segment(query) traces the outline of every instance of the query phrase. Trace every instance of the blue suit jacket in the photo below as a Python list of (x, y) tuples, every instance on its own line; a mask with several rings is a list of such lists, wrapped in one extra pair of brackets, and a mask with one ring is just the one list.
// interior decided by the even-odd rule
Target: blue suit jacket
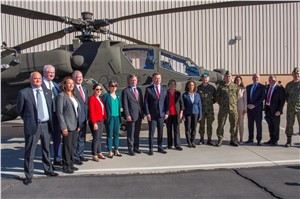
[(251, 89), (253, 84), (251, 84), (246, 87), (247, 95), (247, 104), (252, 104), (256, 107), (252, 110), (263, 111), (263, 102), (265, 98), (265, 86), (259, 83), (258, 84), (255, 90), (253, 91), (251, 99), (250, 96)]
[[(37, 129), (38, 125), (38, 113), (36, 104), (33, 92), (31, 87), (23, 89), (19, 91), (16, 108), (17, 113), (20, 115), (24, 122), (24, 133), (27, 135), (32, 135), (36, 134)], [(50, 131), (53, 131), (52, 120), (52, 111), (53, 113), (52, 106), (52, 98), (51, 91), (47, 89), (43, 89), (43, 92), (45, 97), (49, 115), (49, 120), (48, 122)]]
[(151, 85), (146, 88), (144, 99), (144, 111), (145, 115), (150, 115), (152, 119), (162, 118), (166, 115), (169, 115), (169, 101), (167, 93), (167, 89), (163, 86), (161, 84), (160, 99), (158, 99), (154, 86), (155, 85)]
[[(54, 89), (57, 94), (58, 95), (60, 91), (59, 90), (59, 85), (53, 81), (52, 82), (54, 86)], [(54, 113), (56, 110), (56, 98), (53, 98), (53, 103), (52, 104)], [(45, 84), (44, 79), (43, 77), (42, 85), (43, 91), (45, 89), (49, 90)], [(52, 96), (52, 91), (50, 91), (50, 92)]]
[(183, 103), (184, 107), (184, 116), (189, 115), (195, 114), (199, 116), (200, 117), (202, 117), (202, 107), (201, 98), (199, 94), (200, 93), (195, 92), (194, 95), (194, 100), (193, 104), (188, 93), (186, 91), (182, 96)]

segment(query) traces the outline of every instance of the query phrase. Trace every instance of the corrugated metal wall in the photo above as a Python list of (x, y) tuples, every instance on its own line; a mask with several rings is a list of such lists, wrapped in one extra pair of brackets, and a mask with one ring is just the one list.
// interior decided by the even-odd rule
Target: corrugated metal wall
[[(263, 74), (289, 74), (294, 66), (300, 66), (300, 40), (299, 36), (300, 28), (300, 2), (296, 3), (254, 6), (187, 12), (134, 19), (120, 22), (109, 26), (111, 31), (133, 37), (151, 44), (159, 44), (163, 48), (170, 51), (190, 58), (198, 65), (208, 69), (223, 68), (230, 70), (235, 74), (252, 74), (256, 72)], [(143, 1), (139, 0), (135, 1), (83, 1), (11, 1), (3, 0), (2, 3), (61, 16), (67, 16), (80, 19), (82, 11), (94, 12), (94, 19), (113, 18), (138, 13), (177, 7), (216, 2), (217, 1)], [(2, 14), (1, 37), (11, 47), (34, 38), (60, 30), (69, 26), (58, 22), (47, 22), (39, 20), (33, 20)], [(27, 52), (49, 50), (63, 44), (70, 43), (76, 34), (71, 34), (61, 39), (46, 43), (27, 50)], [(109, 35), (99, 35), (101, 39), (107, 39)], [(240, 36), (242, 40), (235, 40), (235, 36)], [(114, 40), (120, 40), (118, 37), (110, 36)]]

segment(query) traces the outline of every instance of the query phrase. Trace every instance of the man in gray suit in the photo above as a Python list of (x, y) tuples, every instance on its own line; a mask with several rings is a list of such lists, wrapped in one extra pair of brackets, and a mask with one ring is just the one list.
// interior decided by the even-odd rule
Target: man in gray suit
[(84, 157), (84, 153), (86, 138), (86, 129), (88, 117), (88, 92), (86, 88), (82, 86), (83, 78), (83, 76), (81, 72), (77, 70), (75, 70), (72, 75), (75, 84), (75, 88), (74, 89), (81, 108), (81, 111), (79, 115), (79, 127), (80, 129), (77, 142), (77, 145), (74, 156), (74, 164), (81, 165), (84, 163), (82, 161), (86, 162), (88, 159)]
[(42, 89), (41, 85), (42, 83), (42, 75), (38, 72), (33, 72), (30, 76), (31, 83), (31, 87), (19, 91), (16, 108), (17, 113), (20, 115), (24, 122), (25, 146), (24, 164), (25, 178), (23, 182), (26, 186), (33, 181), (32, 180), (34, 169), (34, 162), (33, 162), (38, 141), (41, 139), (42, 151), (42, 159), (44, 171), (45, 175), (50, 176), (57, 176), (58, 174), (53, 171), (51, 163), (50, 149), (50, 133), (53, 128), (52, 123), (52, 99), (50, 90)]
[(145, 109), (144, 111), (148, 121), (149, 127), (149, 155), (153, 155), (153, 144), (155, 128), (157, 128), (158, 133), (157, 137), (158, 147), (158, 152), (165, 154), (167, 153), (164, 149), (162, 145), (163, 139), (163, 133), (164, 119), (165, 121), (168, 117), (169, 113), (169, 108), (167, 90), (164, 86), (161, 85), (161, 75), (158, 73), (153, 73), (152, 78), (153, 84), (150, 86), (146, 88), (144, 100), (144, 105)]
[(130, 85), (122, 91), (122, 105), (125, 119), (127, 122), (127, 143), (129, 155), (134, 156), (136, 152), (137, 153), (142, 153), (139, 149), (139, 139), (141, 124), (143, 117), (143, 97), (142, 90), (138, 87), (137, 86), (137, 76), (133, 74), (129, 76), (129, 83)]

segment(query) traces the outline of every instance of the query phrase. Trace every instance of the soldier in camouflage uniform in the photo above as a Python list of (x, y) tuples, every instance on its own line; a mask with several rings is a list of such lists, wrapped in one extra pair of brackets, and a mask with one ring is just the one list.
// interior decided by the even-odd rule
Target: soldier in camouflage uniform
[(219, 105), (218, 122), (218, 126), (217, 131), (218, 141), (217, 145), (218, 147), (222, 145), (223, 138), (224, 132), (224, 128), (226, 121), (228, 115), (229, 115), (230, 129), (231, 138), (230, 145), (238, 147), (239, 145), (237, 141), (237, 132), (236, 130), (238, 121), (237, 102), (239, 94), (239, 90), (238, 86), (234, 83), (232, 81), (232, 75), (228, 70), (225, 74), (224, 78), (224, 82), (221, 83), (218, 87), (216, 93), (216, 99)]
[(208, 73), (204, 73), (201, 77), (202, 78), (202, 82), (203, 83), (198, 86), (197, 91), (200, 95), (202, 104), (202, 110), (203, 116), (200, 122), (199, 132), (200, 136), (200, 140), (198, 143), (198, 145), (204, 144), (205, 125), (205, 121), (206, 121), (207, 127), (207, 134), (208, 138), (207, 143), (209, 145), (214, 146), (214, 144), (211, 139), (212, 135), (212, 126), (214, 119), (214, 110), (213, 105), (216, 101), (216, 89), (213, 85), (209, 84), (209, 75)]
[[(286, 116), (287, 122), (286, 129), (285, 134), (286, 132), (287, 140), (286, 147), (290, 147), (291, 145), (292, 138), (293, 132), (293, 127), (295, 120), (295, 115), (297, 116), (298, 124), (300, 129), (300, 67), (295, 67), (292, 73), (293, 80), (289, 82), (286, 86), (286, 91), (287, 111), (287, 118)], [(300, 130), (299, 128), (299, 132), (300, 134)]]

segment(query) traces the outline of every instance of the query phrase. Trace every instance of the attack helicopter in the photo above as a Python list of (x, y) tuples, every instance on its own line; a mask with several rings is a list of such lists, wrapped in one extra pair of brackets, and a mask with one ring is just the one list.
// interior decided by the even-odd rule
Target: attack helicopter
[[(138, 77), (139, 86), (146, 86), (152, 83), (152, 73), (157, 72), (168, 78), (163, 78), (163, 84), (167, 83), (168, 79), (174, 79), (178, 82), (179, 89), (184, 89), (183, 84), (189, 80), (194, 80), (198, 81), (203, 73), (208, 72), (210, 76), (210, 81), (217, 83), (223, 79), (224, 70), (220, 69), (214, 71), (210, 71), (198, 66), (189, 58), (164, 50), (157, 46), (151, 45), (137, 39), (113, 32), (105, 27), (109, 25), (121, 21), (143, 17), (189, 11), (242, 6), (271, 4), (283, 2), (271, 1), (267, 2), (255, 1), (246, 2), (242, 1), (232, 2), (225, 2), (205, 4), (175, 8), (142, 13), (125, 16), (113, 19), (93, 19), (93, 14), (89, 12), (82, 12), (82, 18), (78, 19), (74, 19), (69, 17), (63, 17), (12, 6), (1, 4), (1, 12), (5, 14), (33, 19), (55, 21), (71, 25), (64, 29), (26, 42), (13, 47), (9, 47), (3, 42), (1, 56), (1, 82), (2, 86), (1, 105), (2, 121), (15, 119), (18, 116), (15, 110), (16, 99), (18, 94), (18, 91), (30, 85), (29, 74), (34, 71), (38, 71), (42, 72), (44, 65), (49, 64), (53, 65), (56, 69), (56, 81), (59, 82), (66, 76), (71, 75), (74, 70), (80, 70), (83, 74), (85, 83), (91, 87), (94, 83), (98, 82), (106, 86), (110, 80), (116, 81), (121, 89), (127, 86), (127, 78), (129, 74), (136, 74)], [(41, 44), (64, 37), (66, 35), (75, 32), (81, 32), (81, 36), (76, 36), (72, 44), (62, 45), (58, 48), (52, 50), (32, 53), (21, 53), (22, 50)], [(99, 33), (113, 35), (132, 42), (136, 44), (130, 44), (120, 41), (105, 40), (103, 41), (96, 41), (97, 37), (92, 33)]]

